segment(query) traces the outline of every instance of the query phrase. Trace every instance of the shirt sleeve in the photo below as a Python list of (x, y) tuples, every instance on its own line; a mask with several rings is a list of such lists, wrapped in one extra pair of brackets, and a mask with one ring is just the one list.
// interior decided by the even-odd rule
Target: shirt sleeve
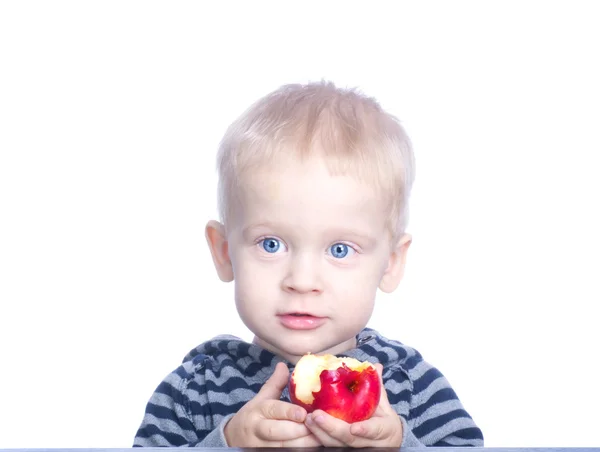
[[(190, 371), (187, 365), (183, 365), (167, 376), (158, 386), (147, 404), (142, 422), (135, 436), (133, 447), (228, 447), (224, 434), (224, 427), (231, 417), (231, 415), (222, 419), (218, 425), (213, 425), (205, 387), (202, 381), (193, 380), (194, 373)], [(189, 388), (193, 381), (193, 389)], [(192, 403), (194, 415), (191, 408)]]
[(448, 446), (461, 447), (483, 447), (483, 434), (462, 404), (457, 395), (441, 372), (420, 358), (410, 372), (413, 388), (408, 418), (402, 420), (404, 431), (402, 447), (411, 447), (433, 446), (438, 447)]

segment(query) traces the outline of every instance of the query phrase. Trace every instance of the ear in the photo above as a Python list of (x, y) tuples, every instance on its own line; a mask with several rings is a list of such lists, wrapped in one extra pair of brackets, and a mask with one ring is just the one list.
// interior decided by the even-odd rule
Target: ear
[(394, 291), (398, 286), (403, 278), (408, 248), (412, 242), (412, 237), (408, 234), (404, 234), (398, 241), (392, 250), (388, 261), (388, 265), (380, 281), (379, 287), (383, 292), (390, 293)]
[(212, 257), (217, 272), (220, 279), (225, 282), (231, 282), (234, 278), (232, 265), (228, 249), (228, 244), (225, 233), (225, 229), (223, 225), (216, 221), (212, 220), (207, 223), (205, 230), (205, 234)]

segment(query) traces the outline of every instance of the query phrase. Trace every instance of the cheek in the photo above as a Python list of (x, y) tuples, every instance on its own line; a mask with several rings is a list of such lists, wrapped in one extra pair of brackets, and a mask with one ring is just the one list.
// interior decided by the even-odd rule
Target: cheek
[(249, 296), (256, 292), (263, 293), (270, 290), (278, 284), (278, 267), (271, 262), (263, 262), (252, 255), (252, 250), (244, 250), (244, 251), (233, 254), (231, 258), (235, 282), (236, 293), (240, 295)]
[(374, 301), (380, 278), (378, 269), (370, 269), (363, 268), (350, 272), (343, 272), (337, 271), (329, 274), (328, 284), (333, 293), (335, 293), (335, 298), (340, 304), (348, 305), (365, 306), (368, 310), (368, 303), (373, 303)]
[(367, 291), (372, 291), (376, 289), (385, 269), (387, 262), (382, 266), (382, 260), (377, 256), (365, 256), (361, 261), (359, 266), (355, 267), (349, 272), (339, 272), (338, 278), (340, 283), (355, 288), (352, 290)]
[(361, 328), (365, 326), (372, 314), (375, 306), (376, 289), (370, 285), (362, 284), (357, 282), (348, 285), (336, 292), (334, 297), (335, 301), (335, 305), (334, 310), (341, 315), (338, 319), (344, 319), (344, 323), (353, 329), (357, 328)]

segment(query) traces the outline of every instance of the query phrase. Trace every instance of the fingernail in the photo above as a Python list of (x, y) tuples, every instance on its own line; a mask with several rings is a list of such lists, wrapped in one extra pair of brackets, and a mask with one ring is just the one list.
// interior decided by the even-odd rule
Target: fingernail
[(314, 419), (314, 420), (317, 424), (321, 424), (324, 420), (324, 417), (321, 415), (317, 415)]
[(311, 414), (308, 414), (305, 420), (305, 423), (308, 425), (313, 425), (313, 419)]
[(299, 411), (295, 411), (294, 415), (294, 419), (297, 421), (301, 421), (303, 416), (302, 417), (302, 413)]

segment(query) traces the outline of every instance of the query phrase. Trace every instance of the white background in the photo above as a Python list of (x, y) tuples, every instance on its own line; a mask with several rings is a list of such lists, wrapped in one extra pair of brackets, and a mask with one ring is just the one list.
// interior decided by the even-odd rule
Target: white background
[(342, 86), (358, 86), (401, 119), (414, 143), (418, 167), (409, 230), (414, 235), (405, 281), (394, 295), (380, 295), (371, 327), (415, 347), (447, 376), (464, 404), (484, 432), (487, 446), (599, 446), (598, 332), (599, 214), (600, 28), (597, 2), (568, 1), (338, 2), (176, 2), (104, 1), (4, 1), (0, 10), (0, 447), (130, 447), (151, 392), (193, 346), (221, 332), (251, 338), (235, 314), (231, 285), (218, 281), (205, 243), (203, 225), (216, 215), (215, 150), (225, 127), (253, 100), (285, 83), (329, 79)]

